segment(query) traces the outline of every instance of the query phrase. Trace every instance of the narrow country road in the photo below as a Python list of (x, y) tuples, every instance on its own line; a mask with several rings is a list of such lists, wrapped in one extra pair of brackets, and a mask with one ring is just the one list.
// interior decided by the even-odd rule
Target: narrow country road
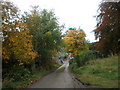
[[(68, 68), (69, 64), (69, 60), (65, 61), (63, 65), (60, 67), (54, 72), (47, 75), (37, 82), (27, 88), (85, 88), (85, 86), (83, 85), (73, 77), (71, 73), (70, 73)], [(61, 72), (56, 72), (60, 69), (62, 68), (65, 67), (65, 70)]]

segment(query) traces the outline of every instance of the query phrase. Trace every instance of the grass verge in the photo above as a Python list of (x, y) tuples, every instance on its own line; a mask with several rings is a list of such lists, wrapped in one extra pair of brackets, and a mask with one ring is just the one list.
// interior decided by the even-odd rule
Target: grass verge
[[(13, 80), (9, 78), (5, 78), (4, 82), (3, 83), (4, 87), (2, 88), (20, 88), (18, 89), (26, 87), (34, 83), (39, 80), (44, 76), (52, 71), (53, 70), (46, 71), (48, 70), (39, 70), (41, 71), (36, 71), (31, 75), (29, 75), (29, 77), (21, 80), (19, 81), (14, 81), (13, 83)], [(53, 68), (54, 69), (59, 67), (60, 66), (62, 65), (60, 64), (55, 64)]]
[(63, 67), (58, 70), (56, 71), (59, 73), (65, 70), (65, 67)]
[(39, 79), (45, 74), (49, 71), (44, 70), (40, 70), (42, 71), (37, 72), (32, 75), (31, 74), (28, 78), (18, 81), (14, 81), (14, 82), (10, 79), (9, 78), (5, 78), (4, 82), (3, 83), (4, 87), (2, 88), (23, 88), (33, 83)]
[(91, 60), (87, 62), (86, 63), (84, 66), (80, 67), (76, 67), (76, 63), (72, 63), (70, 66), (70, 68), (75, 75), (75, 77), (82, 81), (82, 82), (87, 83), (91, 85), (91, 87), (102, 88), (118, 88), (118, 56), (112, 56), (114, 57), (105, 58), (101, 59)]

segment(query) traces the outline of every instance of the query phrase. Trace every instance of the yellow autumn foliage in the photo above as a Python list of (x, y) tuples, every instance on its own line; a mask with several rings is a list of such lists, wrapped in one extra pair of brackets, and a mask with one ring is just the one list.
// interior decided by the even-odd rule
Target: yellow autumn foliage
[[(17, 28), (19, 26), (19, 30), (20, 28), (19, 32), (15, 27), (13, 28), (14, 27), (9, 27), (9, 25), (5, 25), (5, 27), (7, 26), (12, 30), (14, 31), (6, 31), (8, 36), (9, 37), (6, 37), (4, 41), (2, 43), (3, 48), (2, 49), (3, 53), (2, 51), (2, 56), (3, 60), (8, 60), (12, 58), (13, 60), (17, 60), (19, 63), (19, 65), (24, 65), (22, 64), (27, 63), (34, 59), (37, 55), (37, 53), (35, 52), (33, 52), (32, 39), (32, 35), (29, 35), (29, 31), (26, 26), (26, 25), (19, 22), (19, 23), (17, 22), (16, 24)], [(4, 28), (3, 31), (4, 32), (5, 32)], [(22, 31), (21, 28), (21, 27), (22, 27)], [(17, 24), (19, 24), (18, 26)], [(22, 26), (20, 25), (22, 25), (24, 26)]]
[(86, 33), (85, 35), (84, 31), (80, 30), (82, 31), (76, 30), (68, 30), (66, 35), (64, 37), (64, 41), (66, 44), (66, 48), (67, 52), (70, 52), (75, 56), (83, 52), (89, 48), (87, 48), (86, 39), (85, 41)]

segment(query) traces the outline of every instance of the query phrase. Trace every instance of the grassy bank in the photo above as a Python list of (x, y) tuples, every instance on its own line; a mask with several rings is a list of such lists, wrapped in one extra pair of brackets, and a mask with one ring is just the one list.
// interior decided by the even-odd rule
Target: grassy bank
[[(13, 78), (6, 77), (3, 82), (3, 84), (2, 82), (3, 88), (22, 88), (27, 87), (27, 86), (32, 84), (39, 80), (45, 75), (52, 71), (53, 70), (57, 68), (61, 65), (63, 64), (55, 64), (52, 70), (45, 70), (45, 69), (38, 71), (33, 72), (35, 73), (29, 74), (28, 75), (26, 78), (23, 78), (17, 81), (18, 80), (14, 81)], [(16, 73), (16, 75), (17, 75), (17, 74)], [(22, 77), (22, 76), (21, 75), (21, 77)]]
[(90, 87), (106, 88), (117, 88), (118, 86), (118, 56), (114, 56), (112, 57), (106, 58), (93, 60), (87, 61), (86, 64), (81, 67), (77, 67), (76, 63), (74, 63), (70, 64), (70, 67), (72, 71), (78, 79), (80, 79), (82, 82), (87, 83), (88, 83), (92, 86)]

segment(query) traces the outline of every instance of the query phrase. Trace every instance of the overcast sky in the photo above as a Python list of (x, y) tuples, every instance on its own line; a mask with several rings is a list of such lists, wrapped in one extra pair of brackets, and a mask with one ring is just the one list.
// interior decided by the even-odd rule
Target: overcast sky
[(30, 10), (30, 6), (39, 5), (40, 8), (42, 9), (46, 9), (51, 10), (49, 9), (54, 9), (55, 14), (59, 19), (60, 24), (65, 24), (65, 28), (66, 27), (63, 32), (64, 32), (69, 29), (68, 28), (72, 27), (79, 28), (80, 25), (80, 28), (84, 30), (87, 36), (86, 39), (88, 39), (92, 42), (96, 41), (95, 40), (94, 34), (90, 32), (95, 29), (96, 23), (96, 19), (93, 17), (98, 14), (97, 13), (98, 5), (99, 5), (101, 0), (9, 0), (12, 1), (22, 12)]

